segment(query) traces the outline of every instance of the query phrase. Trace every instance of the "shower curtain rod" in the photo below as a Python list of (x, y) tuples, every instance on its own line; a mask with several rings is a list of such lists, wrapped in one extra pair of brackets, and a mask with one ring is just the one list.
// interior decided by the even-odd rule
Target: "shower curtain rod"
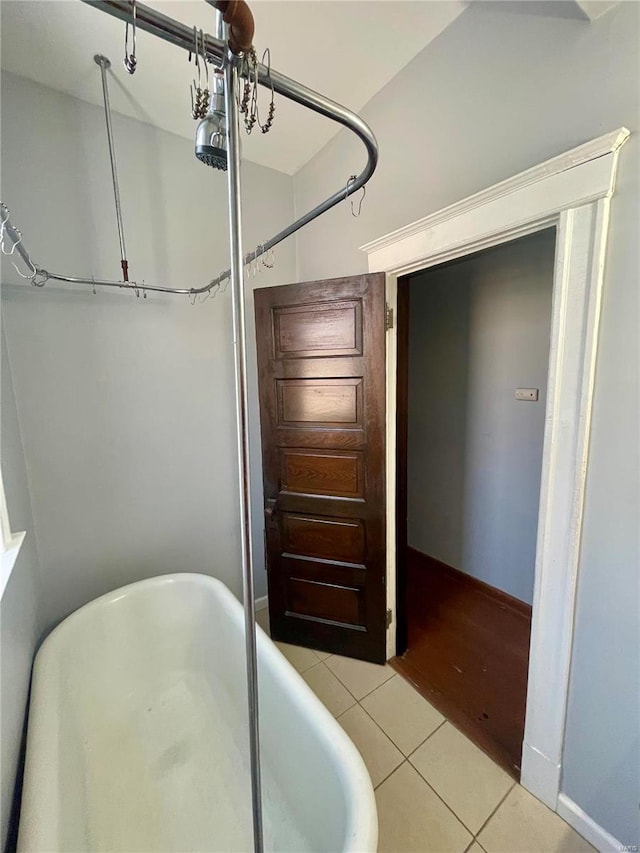
[[(343, 186), (318, 205), (244, 256), (243, 261), (245, 266), (269, 251), (285, 239), (363, 187), (374, 173), (378, 160), (378, 146), (375, 136), (367, 124), (354, 112), (299, 82), (259, 63), (257, 67), (259, 84), (270, 88), (272, 83), (275, 92), (340, 124), (355, 134), (365, 146), (368, 158), (365, 167), (355, 179), (349, 178)], [(209, 292), (231, 277), (231, 270), (226, 270), (203, 286), (196, 288), (174, 288), (133, 281), (125, 281), (68, 276), (51, 272), (34, 263), (21, 241), (15, 248), (29, 267), (40, 276), (34, 279), (35, 284), (42, 286), (49, 280), (95, 287), (111, 287), (141, 291), (172, 293), (196, 297)], [(188, 51), (193, 51), (193, 28), (136, 1), (135, 6), (136, 27)], [(134, 3), (130, 0), (81, 0), (98, 10), (132, 24)], [(225, 58), (226, 45), (224, 41), (209, 34), (204, 34), (204, 50), (208, 59), (218, 65), (222, 64)], [(7, 221), (6, 232), (16, 244), (16, 228)]]

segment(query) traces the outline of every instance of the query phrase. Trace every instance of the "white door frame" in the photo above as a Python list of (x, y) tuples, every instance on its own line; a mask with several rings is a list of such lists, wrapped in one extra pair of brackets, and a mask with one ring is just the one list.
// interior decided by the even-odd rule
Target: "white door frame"
[[(558, 804), (580, 546), (598, 329), (610, 200), (614, 190), (618, 151), (629, 135), (628, 129), (620, 128), (361, 247), (368, 255), (369, 271), (387, 273), (387, 300), (394, 311), (399, 277), (553, 226), (557, 229), (549, 368), (536, 555), (532, 628), (521, 783), (555, 811)], [(394, 619), (387, 636), (388, 658), (395, 654), (396, 594), (395, 590), (396, 362), (396, 331), (392, 328), (387, 337), (387, 599)]]

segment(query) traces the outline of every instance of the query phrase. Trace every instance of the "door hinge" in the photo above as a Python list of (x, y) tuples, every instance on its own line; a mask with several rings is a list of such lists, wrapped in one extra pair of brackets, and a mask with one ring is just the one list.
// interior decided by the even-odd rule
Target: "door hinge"
[(385, 331), (391, 330), (394, 326), (394, 309), (386, 303), (385, 305)]
[(392, 623), (392, 611), (389, 607), (386, 612), (386, 628), (390, 627)]

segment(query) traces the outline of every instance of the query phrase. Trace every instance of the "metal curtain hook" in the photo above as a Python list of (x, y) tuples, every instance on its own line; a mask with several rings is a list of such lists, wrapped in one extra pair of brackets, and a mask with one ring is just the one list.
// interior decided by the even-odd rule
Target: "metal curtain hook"
[[(191, 118), (200, 118), (200, 59), (198, 55), (198, 31), (194, 26), (193, 31), (193, 59), (196, 65), (196, 70), (198, 74), (198, 82), (196, 83), (195, 77), (189, 86), (189, 90), (191, 94)], [(191, 50), (189, 53), (189, 62), (191, 62)]]
[(19, 229), (15, 228), (13, 229), (18, 236), (18, 240), (12, 243), (12, 247), (10, 251), (6, 251), (3, 243), (0, 243), (0, 249), (4, 255), (9, 256), (13, 255), (16, 248), (22, 240), (22, 235)]
[(350, 175), (346, 183), (345, 190), (345, 200), (348, 199), (350, 186), (357, 180), (357, 176), (355, 175)]
[[(271, 72), (271, 60), (270, 49), (266, 47), (262, 57), (262, 64), (267, 66), (267, 76), (271, 91), (271, 97), (268, 111), (267, 121), (262, 125), (258, 114), (257, 119), (258, 123), (263, 134), (267, 133), (272, 128), (275, 112), (274, 87)], [(256, 110), (259, 108), (256, 100)]]
[(203, 30), (201, 28), (200, 32), (200, 36), (202, 56), (205, 72), (206, 87), (208, 90), (209, 84), (209, 74), (208, 65), (206, 57), (206, 50), (205, 35)]
[(366, 194), (366, 187), (364, 184), (362, 187), (362, 195), (359, 200), (357, 209), (357, 213), (354, 208), (354, 204), (353, 200), (350, 202), (352, 215), (356, 218), (360, 216), (361, 212), (362, 205), (364, 201)]
[[(206, 57), (206, 48), (205, 35), (203, 31), (194, 26), (193, 29), (193, 51), (197, 72), (197, 83), (195, 78), (191, 86), (191, 94), (192, 116), (195, 119), (201, 119), (206, 117), (209, 103), (209, 72)], [(203, 78), (201, 60), (204, 65), (204, 90), (203, 87)]]
[[(362, 206), (364, 199), (366, 195), (366, 186), (363, 185), (362, 188), (363, 193), (359, 201), (357, 211), (354, 208), (353, 200), (350, 204), (352, 216), (356, 218), (360, 216)], [(350, 187), (357, 181), (357, 175), (351, 175), (348, 179), (346, 184), (345, 191), (345, 201), (349, 194)]]
[(22, 273), (15, 262), (12, 262), (13, 267), (20, 276), (25, 279), (33, 280), (37, 276), (38, 272), (37, 268), (36, 268), (33, 263), (29, 258), (28, 264), (31, 268), (31, 273), (26, 274)]
[(31, 280), (31, 285), (38, 287), (43, 287), (49, 279), (49, 274), (46, 270), (42, 269), (38, 269), (36, 274)]
[(193, 29), (194, 43), (194, 55), (197, 72), (198, 80), (198, 87), (200, 87), (201, 81), (201, 72), (199, 56), (199, 52), (198, 31), (195, 25)]
[(273, 247), (265, 251), (265, 244), (261, 244), (262, 246), (263, 253), (261, 258), (263, 266), (269, 269), (273, 268), (274, 264), (274, 260)]
[(1, 244), (4, 237), (5, 226), (8, 220), (9, 220), (10, 212), (8, 208), (5, 204), (0, 202), (0, 208), (5, 215), (2, 219), (0, 225), (0, 242)]
[(137, 64), (136, 51), (136, 0), (131, 0), (132, 8), (132, 52), (129, 54), (129, 23), (127, 20), (125, 27), (125, 54), (123, 62), (125, 67), (129, 74), (133, 75), (135, 72)]

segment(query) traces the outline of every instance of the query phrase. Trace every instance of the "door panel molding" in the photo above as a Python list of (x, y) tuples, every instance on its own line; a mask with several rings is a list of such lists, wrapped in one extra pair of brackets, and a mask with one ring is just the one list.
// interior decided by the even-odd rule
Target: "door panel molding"
[(294, 493), (327, 497), (357, 499), (364, 500), (365, 491), (364, 462), (364, 451), (359, 450), (351, 451), (316, 449), (280, 448), (279, 489), (281, 493)]
[(360, 519), (351, 520), (342, 518), (325, 517), (320, 518), (298, 513), (282, 513), (282, 545), (284, 553), (317, 558), (329, 558), (342, 562), (363, 565), (365, 557), (366, 538), (364, 522)]
[(349, 379), (324, 379), (316, 378), (294, 379), (276, 379), (278, 427), (293, 429), (312, 429), (316, 427), (326, 429), (363, 429), (363, 419), (362, 376)]
[[(363, 355), (362, 302), (359, 298), (330, 304), (323, 302), (311, 302), (299, 305), (279, 306), (272, 309), (273, 321), (274, 358), (279, 359), (301, 358), (359, 356)], [(309, 346), (309, 340), (313, 340), (314, 346)]]

